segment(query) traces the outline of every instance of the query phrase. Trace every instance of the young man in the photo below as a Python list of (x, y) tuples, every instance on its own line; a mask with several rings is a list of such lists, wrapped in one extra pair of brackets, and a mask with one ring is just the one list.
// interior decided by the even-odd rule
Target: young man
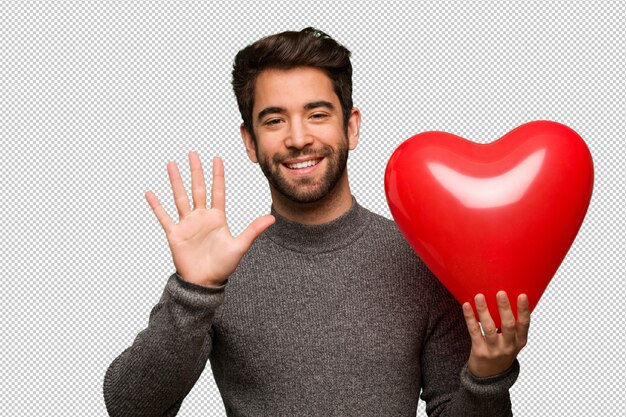
[(151, 313), (149, 325), (110, 366), (104, 380), (104, 399), (111, 416), (173, 416), (209, 361), (229, 416), (415, 416), (420, 391), (431, 416), (511, 416), (509, 391), (519, 372), (516, 356), (526, 342), (529, 318), (527, 298), (518, 297), (519, 321), (514, 318), (505, 293), (499, 293), (499, 310), (503, 325), (498, 333), (481, 294), (475, 300), (484, 336), (468, 303), (462, 308), (412, 251), (393, 222), (362, 208), (351, 195), (346, 168), (348, 152), (357, 146), (361, 114), (352, 104), (350, 52), (318, 30), (308, 28), (300, 32), (286, 32), (260, 40), (237, 53), (232, 79), (242, 117), (241, 133), (250, 161), (259, 164), (269, 183), (272, 199), (272, 214), (257, 219), (237, 238), (232, 237), (226, 225), (223, 164), (214, 157), (211, 207), (206, 209), (206, 190), (199, 154), (189, 153), (192, 181), (193, 210), (175, 164), (169, 163), (168, 172), (181, 222), (174, 224), (152, 192), (145, 196), (167, 235), (176, 271), (168, 280), (162, 298)]

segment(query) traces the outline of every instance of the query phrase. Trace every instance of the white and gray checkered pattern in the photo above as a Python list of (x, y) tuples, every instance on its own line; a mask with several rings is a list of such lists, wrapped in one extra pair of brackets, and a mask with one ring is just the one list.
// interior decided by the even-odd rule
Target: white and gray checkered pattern
[[(315, 26), (330, 34), (353, 51), (355, 103), (364, 113), (361, 142), (348, 161), (353, 193), (364, 206), (389, 217), (382, 186), (386, 160), (404, 139), (424, 130), (444, 130), (480, 142), (492, 141), (522, 123), (538, 119), (551, 119), (572, 127), (586, 140), (594, 157), (596, 173), (594, 196), (585, 222), (570, 252), (534, 312), (529, 344), (520, 355), (521, 376), (511, 391), (514, 411), (517, 416), (614, 416), (623, 413), (626, 369), (623, 303), (626, 293), (624, 254), (625, 107), (625, 2), (506, 1), (344, 2), (317, 1), (300, 3), (258, 0), (234, 2), (4, 2), (2, 8), (2, 395), (1, 416), (106, 415), (101, 386), (106, 368), (143, 327), (173, 268), (165, 237), (142, 194), (152, 189), (175, 219), (165, 167), (168, 160), (176, 160), (188, 185), (187, 151), (198, 150), (206, 166), (214, 153), (225, 157), (229, 222), (238, 234), (251, 219), (268, 211), (270, 201), (264, 176), (246, 157), (237, 132), (240, 119), (230, 87), (231, 61), (238, 50), (259, 37), (284, 30)], [(224, 416), (223, 404), (208, 368), (182, 406), (180, 416)], [(416, 414), (425, 415), (422, 402)]]

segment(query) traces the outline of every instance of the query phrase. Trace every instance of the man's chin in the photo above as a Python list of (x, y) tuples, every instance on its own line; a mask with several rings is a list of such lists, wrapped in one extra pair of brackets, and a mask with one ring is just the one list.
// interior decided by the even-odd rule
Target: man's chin
[(277, 189), (278, 193), (285, 199), (289, 200), (290, 202), (302, 205), (310, 205), (321, 202), (327, 197), (329, 193), (322, 190), (318, 190), (306, 193), (298, 192), (290, 192), (292, 191)]
[(298, 177), (289, 176), (282, 172), (280, 168), (270, 172), (267, 165), (263, 171), (271, 186), (276, 196), (282, 199), (286, 202), (303, 206), (313, 206), (332, 199), (334, 194), (341, 179), (345, 172), (345, 163), (339, 173), (333, 172), (332, 166), (327, 166), (324, 172), (320, 171), (315, 175)]

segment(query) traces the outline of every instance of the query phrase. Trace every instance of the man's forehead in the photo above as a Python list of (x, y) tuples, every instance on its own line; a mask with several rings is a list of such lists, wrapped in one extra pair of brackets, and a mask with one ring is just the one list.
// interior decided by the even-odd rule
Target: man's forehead
[(257, 112), (260, 108), (273, 107), (286, 109), (291, 108), (303, 109), (315, 107), (314, 103), (330, 103), (332, 108), (339, 106), (339, 100), (334, 90), (331, 79), (326, 73), (319, 69), (311, 67), (299, 67), (291, 69), (266, 69), (259, 74), (255, 82), (254, 107)]

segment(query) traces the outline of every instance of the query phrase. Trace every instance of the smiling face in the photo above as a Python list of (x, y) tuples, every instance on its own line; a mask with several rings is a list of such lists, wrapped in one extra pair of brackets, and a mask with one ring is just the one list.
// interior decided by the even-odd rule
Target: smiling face
[(330, 197), (352, 200), (347, 181), (346, 164), (348, 152), (356, 147), (361, 114), (353, 108), (346, 130), (344, 126), (341, 106), (330, 79), (322, 70), (309, 67), (299, 67), (290, 70), (270, 69), (260, 72), (255, 84), (253, 115), (253, 126), (255, 138), (242, 126), (241, 131), (250, 160), (259, 163), (263, 172), (268, 179), (274, 201), (301, 204), (314, 203)]

